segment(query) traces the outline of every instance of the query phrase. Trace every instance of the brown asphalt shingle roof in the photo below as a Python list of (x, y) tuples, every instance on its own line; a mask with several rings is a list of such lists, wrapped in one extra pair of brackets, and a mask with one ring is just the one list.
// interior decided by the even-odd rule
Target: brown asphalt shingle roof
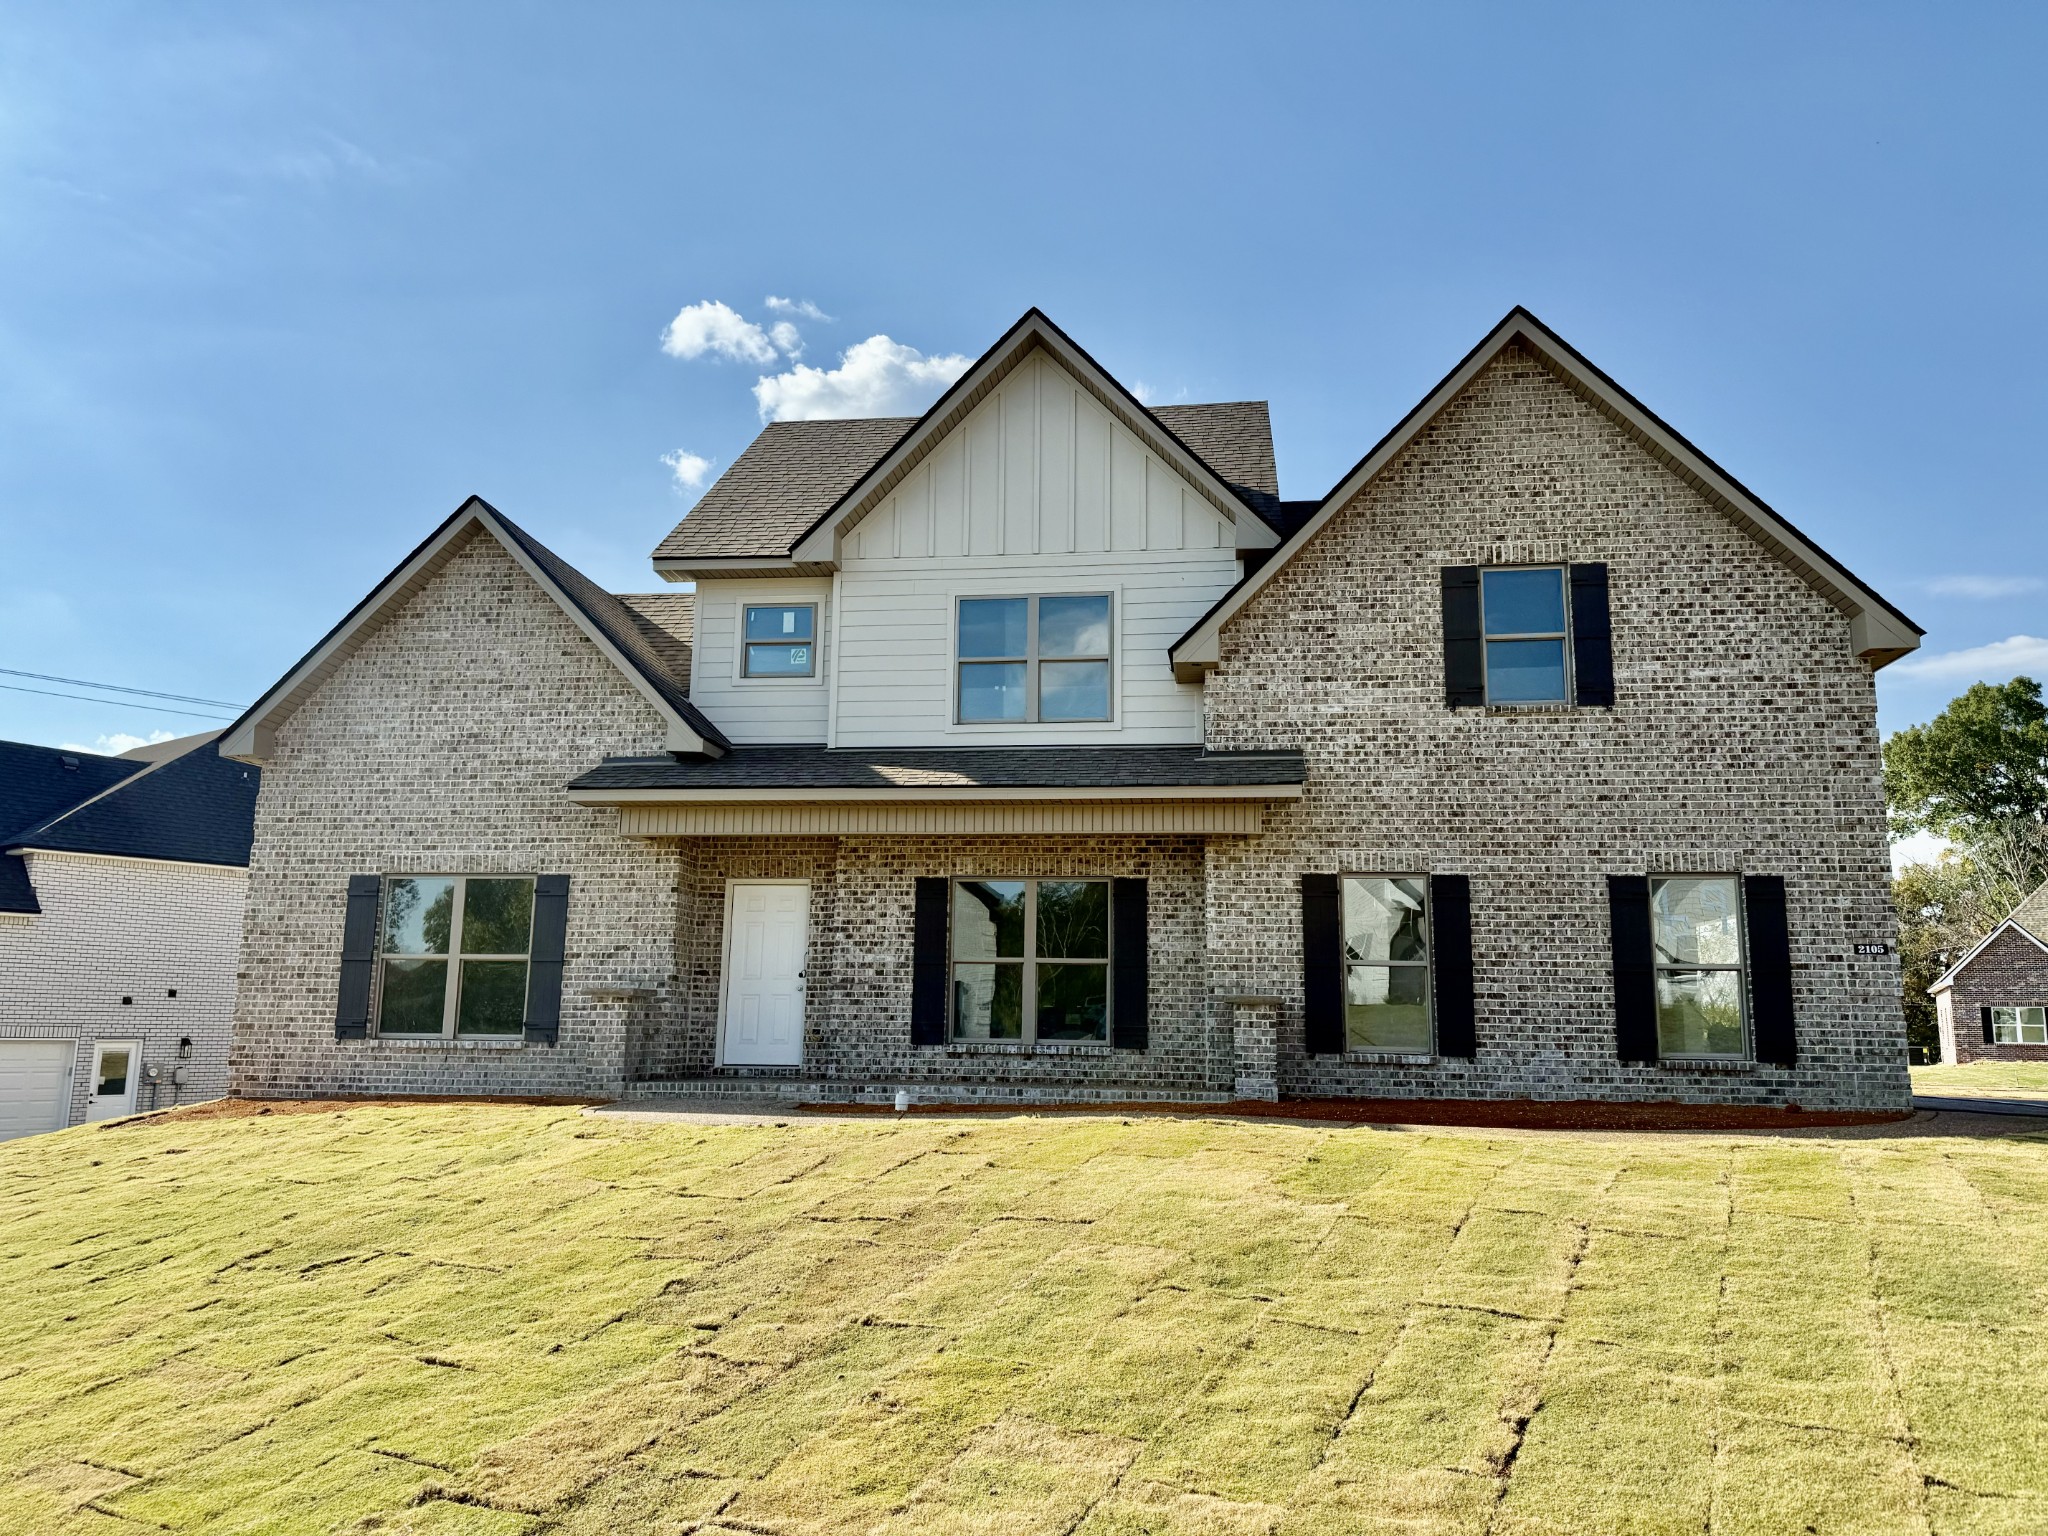
[(641, 634), (674, 674), (687, 681), (691, 674), (694, 627), (694, 592), (671, 591), (645, 594), (621, 594), (618, 599), (634, 616)]
[(2011, 920), (2044, 943), (2048, 943), (2048, 883), (2044, 883), (2018, 905), (2010, 914)]
[[(862, 478), (920, 418), (906, 417), (777, 422), (767, 426), (653, 552), (656, 559), (786, 558), (802, 535)], [(1277, 482), (1267, 403), (1254, 401), (1156, 407), (1151, 413), (1263, 517), (1279, 526)]]

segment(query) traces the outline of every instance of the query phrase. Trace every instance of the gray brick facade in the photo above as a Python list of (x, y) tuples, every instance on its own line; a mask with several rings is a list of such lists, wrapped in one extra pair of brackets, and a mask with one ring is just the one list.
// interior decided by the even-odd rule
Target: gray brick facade
[(1943, 1062), (1957, 1064), (1981, 1060), (2048, 1061), (2048, 1046), (1985, 1042), (1981, 1010), (1986, 1007), (2048, 1007), (2048, 953), (2026, 933), (2010, 926), (1996, 934), (1965, 964), (1956, 970), (1949, 986), (1937, 995)]
[[(1221, 1097), (1267, 1070), (1262, 1041), (1241, 1063), (1236, 997), (1254, 998), (1280, 1092), (1400, 1097), (1531, 1097), (1901, 1108), (1908, 1096), (1896, 960), (1854, 956), (1857, 942), (1894, 938), (1872, 678), (1838, 610), (1528, 352), (1509, 350), (1266, 586), (1223, 632), (1221, 665), (1202, 686), (1209, 746), (1302, 749), (1310, 761), (1306, 798), (1268, 811), (1261, 836), (622, 838), (613, 813), (568, 804), (562, 787), (604, 757), (661, 750), (654, 712), (503, 551), (479, 536), (418, 591), (280, 727), (259, 802), (233, 1064), (242, 1093), (608, 1094), (633, 1081), (702, 1077), (715, 1071), (727, 881), (777, 876), (811, 882), (804, 1079), (856, 1089)], [(1150, 883), (1148, 1049), (910, 1044), (913, 880), (926, 876), (1144, 876)], [(365, 872), (568, 873), (572, 878), (561, 1045), (433, 1046), (333, 1039), (346, 879)], [(1617, 1059), (1605, 881), (1610, 873), (1768, 873), (1787, 882), (1799, 1051), (1797, 1066), (1625, 1066)], [(1479, 1047), (1475, 1060), (1309, 1057), (1303, 1049), (1300, 878), (1304, 872), (1464, 874), (1471, 878)], [(1439, 573), (1447, 564), (1606, 561), (1611, 573), (1617, 701), (1611, 709), (1457, 710), (1445, 707)]]

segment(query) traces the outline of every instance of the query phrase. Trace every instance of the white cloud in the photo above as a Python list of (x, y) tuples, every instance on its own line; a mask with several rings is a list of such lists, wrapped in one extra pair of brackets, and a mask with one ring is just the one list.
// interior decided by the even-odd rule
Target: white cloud
[(802, 420), (913, 414), (921, 411), (972, 365), (973, 358), (955, 354), (929, 357), (880, 333), (854, 345), (842, 354), (839, 367), (830, 370), (800, 364), (782, 374), (759, 378), (753, 389), (762, 420)]
[(2041, 578), (2026, 576), (1946, 575), (1931, 579), (1926, 584), (1929, 591), (1939, 596), (1981, 600), (1993, 600), (2024, 595), (2041, 590), (2044, 584)]
[(805, 347), (798, 329), (793, 323), (786, 321), (778, 321), (769, 327), (768, 333), (774, 344), (792, 359), (800, 356)]
[(68, 742), (60, 744), (59, 750), (63, 751), (105, 755), (117, 755), (140, 747), (157, 744), (175, 739), (175, 733), (158, 729), (145, 737), (124, 733), (114, 733), (97, 737), (95, 743), (89, 746)]
[(704, 484), (714, 461), (681, 448), (661, 456), (660, 462), (670, 469), (679, 490), (696, 489)]
[(773, 313), (794, 315), (811, 320), (829, 323), (832, 318), (809, 300), (795, 300), (770, 294), (765, 300), (766, 307)]
[(1138, 401), (1149, 408), (1156, 405), (1181, 403), (1187, 399), (1188, 392), (1185, 386), (1181, 386), (1168, 399), (1160, 387), (1138, 379), (1131, 385), (1131, 392)]
[(728, 359), (766, 365), (778, 361), (779, 351), (767, 332), (720, 301), (711, 300), (683, 307), (664, 330), (661, 345), (664, 353), (688, 360), (709, 352)]
[(2048, 639), (2024, 635), (2016, 635), (1988, 644), (1950, 652), (1912, 655), (1891, 666), (1882, 676), (1945, 681), (1976, 680), (2003, 682), (2021, 673), (2048, 679)]

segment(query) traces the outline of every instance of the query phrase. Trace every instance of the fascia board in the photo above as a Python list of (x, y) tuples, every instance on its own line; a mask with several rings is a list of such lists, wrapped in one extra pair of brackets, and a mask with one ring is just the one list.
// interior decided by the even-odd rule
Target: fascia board
[(1525, 310), (1517, 308), (1498, 325), (1326, 495), (1320, 507), (1285, 546), (1169, 649), (1178, 676), (1192, 681), (1220, 661), (1220, 629), (1303, 547), (1402, 451), (1506, 346), (1518, 341), (1529, 346), (1574, 389), (1583, 393), (1749, 527), (1752, 533), (1850, 618), (1855, 651), (1879, 667), (1919, 647), (1920, 629), (1819, 548)]
[(654, 708), (665, 725), (664, 751), (719, 755), (664, 699), (498, 523), (485, 502), (473, 496), (323, 638), (303, 659), (219, 737), (220, 755), (260, 765), (273, 754), (275, 729), (362, 644), (390, 612), (426, 584), (478, 528), (487, 531)]
[[(978, 360), (903, 437), (798, 540), (791, 553), (792, 561), (839, 563), (841, 539), (878, 500), (925, 457), (931, 445), (945, 435), (1036, 348), (1044, 350), (1126, 428), (1133, 431), (1239, 530), (1238, 548), (1265, 548), (1277, 542), (1277, 536), (1205, 463), (1107, 371), (1035, 308)], [(1248, 542), (1244, 529), (1247, 522), (1265, 530), (1266, 542)]]
[(1933, 995), (1950, 988), (1956, 976), (2002, 933), (2011, 930), (2022, 935), (2044, 952), (2048, 954), (2048, 943), (2009, 916), (1995, 926), (1991, 931), (1928, 987), (1928, 994)]
[(757, 788), (738, 786), (700, 789), (672, 788), (573, 789), (566, 792), (573, 803), (591, 806), (647, 804), (744, 804), (753, 803), (1063, 801), (1082, 803), (1125, 801), (1297, 800), (1303, 796), (1303, 785), (1125, 786), (1095, 788), (944, 786), (825, 788)]

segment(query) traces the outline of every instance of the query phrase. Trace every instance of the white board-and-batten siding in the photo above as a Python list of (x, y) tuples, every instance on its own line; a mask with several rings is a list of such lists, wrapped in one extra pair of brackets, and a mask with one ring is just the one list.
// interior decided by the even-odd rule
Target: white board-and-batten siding
[[(743, 744), (822, 744), (828, 739), (833, 584), (829, 578), (699, 580), (694, 609), (691, 698), (733, 742)], [(740, 675), (742, 619), (746, 606), (815, 604), (817, 663), (812, 679), (745, 678)]]
[[(844, 747), (1062, 742), (1193, 743), (1202, 740), (1200, 688), (1175, 682), (1166, 651), (1234, 582), (1238, 574), (1234, 526), (1056, 364), (1039, 356), (1020, 366), (844, 539), (837, 588), (833, 745)], [(1059, 725), (956, 725), (954, 721), (954, 608), (960, 597), (1109, 592), (1113, 617), (1111, 722)]]

